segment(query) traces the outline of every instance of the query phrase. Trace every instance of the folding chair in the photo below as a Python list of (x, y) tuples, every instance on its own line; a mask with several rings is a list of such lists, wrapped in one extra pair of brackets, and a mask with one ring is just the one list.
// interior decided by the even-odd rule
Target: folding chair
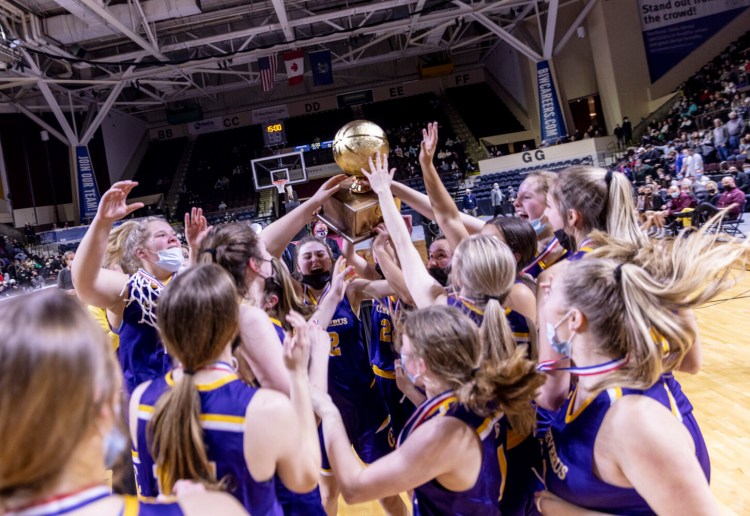
[(719, 230), (731, 236), (741, 238), (745, 238), (746, 236), (741, 230), (739, 226), (744, 222), (744, 216), (747, 206), (747, 201), (744, 201), (741, 206), (739, 215), (737, 219), (731, 220), (723, 219)]

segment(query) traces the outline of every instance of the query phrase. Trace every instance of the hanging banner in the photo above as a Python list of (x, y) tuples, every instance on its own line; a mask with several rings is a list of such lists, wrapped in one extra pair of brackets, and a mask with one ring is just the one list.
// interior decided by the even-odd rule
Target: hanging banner
[(539, 99), (539, 104), (541, 124), (542, 141), (546, 141), (553, 145), (559, 139), (567, 135), (565, 124), (557, 94), (554, 79), (548, 61), (544, 60), (537, 63), (537, 83)]
[(645, 49), (651, 82), (655, 82), (729, 23), (750, 5), (750, 0), (639, 0), (639, 11)]
[(78, 183), (79, 204), (81, 220), (92, 220), (96, 214), (100, 200), (100, 196), (89, 152), (87, 146), (76, 146), (76, 164)]

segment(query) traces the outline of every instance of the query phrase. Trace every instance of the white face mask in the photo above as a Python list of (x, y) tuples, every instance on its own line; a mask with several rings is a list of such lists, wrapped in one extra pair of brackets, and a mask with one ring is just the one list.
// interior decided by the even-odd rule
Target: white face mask
[(154, 264), (167, 271), (173, 273), (177, 272), (182, 266), (184, 262), (184, 257), (181, 248), (177, 247), (165, 249), (156, 252), (158, 259)]

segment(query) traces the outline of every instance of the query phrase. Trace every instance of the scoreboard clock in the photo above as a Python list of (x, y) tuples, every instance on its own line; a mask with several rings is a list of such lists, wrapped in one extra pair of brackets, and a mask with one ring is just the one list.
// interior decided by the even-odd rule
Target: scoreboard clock
[(262, 125), (263, 136), (265, 145), (268, 146), (276, 146), (286, 144), (287, 142), (284, 123), (283, 121), (275, 121), (273, 122), (268, 122)]

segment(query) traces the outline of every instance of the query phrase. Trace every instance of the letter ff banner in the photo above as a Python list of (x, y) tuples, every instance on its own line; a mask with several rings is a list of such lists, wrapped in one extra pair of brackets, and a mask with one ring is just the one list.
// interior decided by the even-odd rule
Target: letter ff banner
[(558, 139), (567, 135), (566, 128), (556, 90), (554, 79), (548, 61), (544, 60), (537, 63), (537, 84), (538, 90), (542, 141), (547, 141), (553, 145)]
[(93, 219), (96, 214), (100, 200), (100, 196), (89, 152), (87, 146), (76, 146), (76, 165), (78, 182), (79, 204), (81, 220), (89, 219)]

